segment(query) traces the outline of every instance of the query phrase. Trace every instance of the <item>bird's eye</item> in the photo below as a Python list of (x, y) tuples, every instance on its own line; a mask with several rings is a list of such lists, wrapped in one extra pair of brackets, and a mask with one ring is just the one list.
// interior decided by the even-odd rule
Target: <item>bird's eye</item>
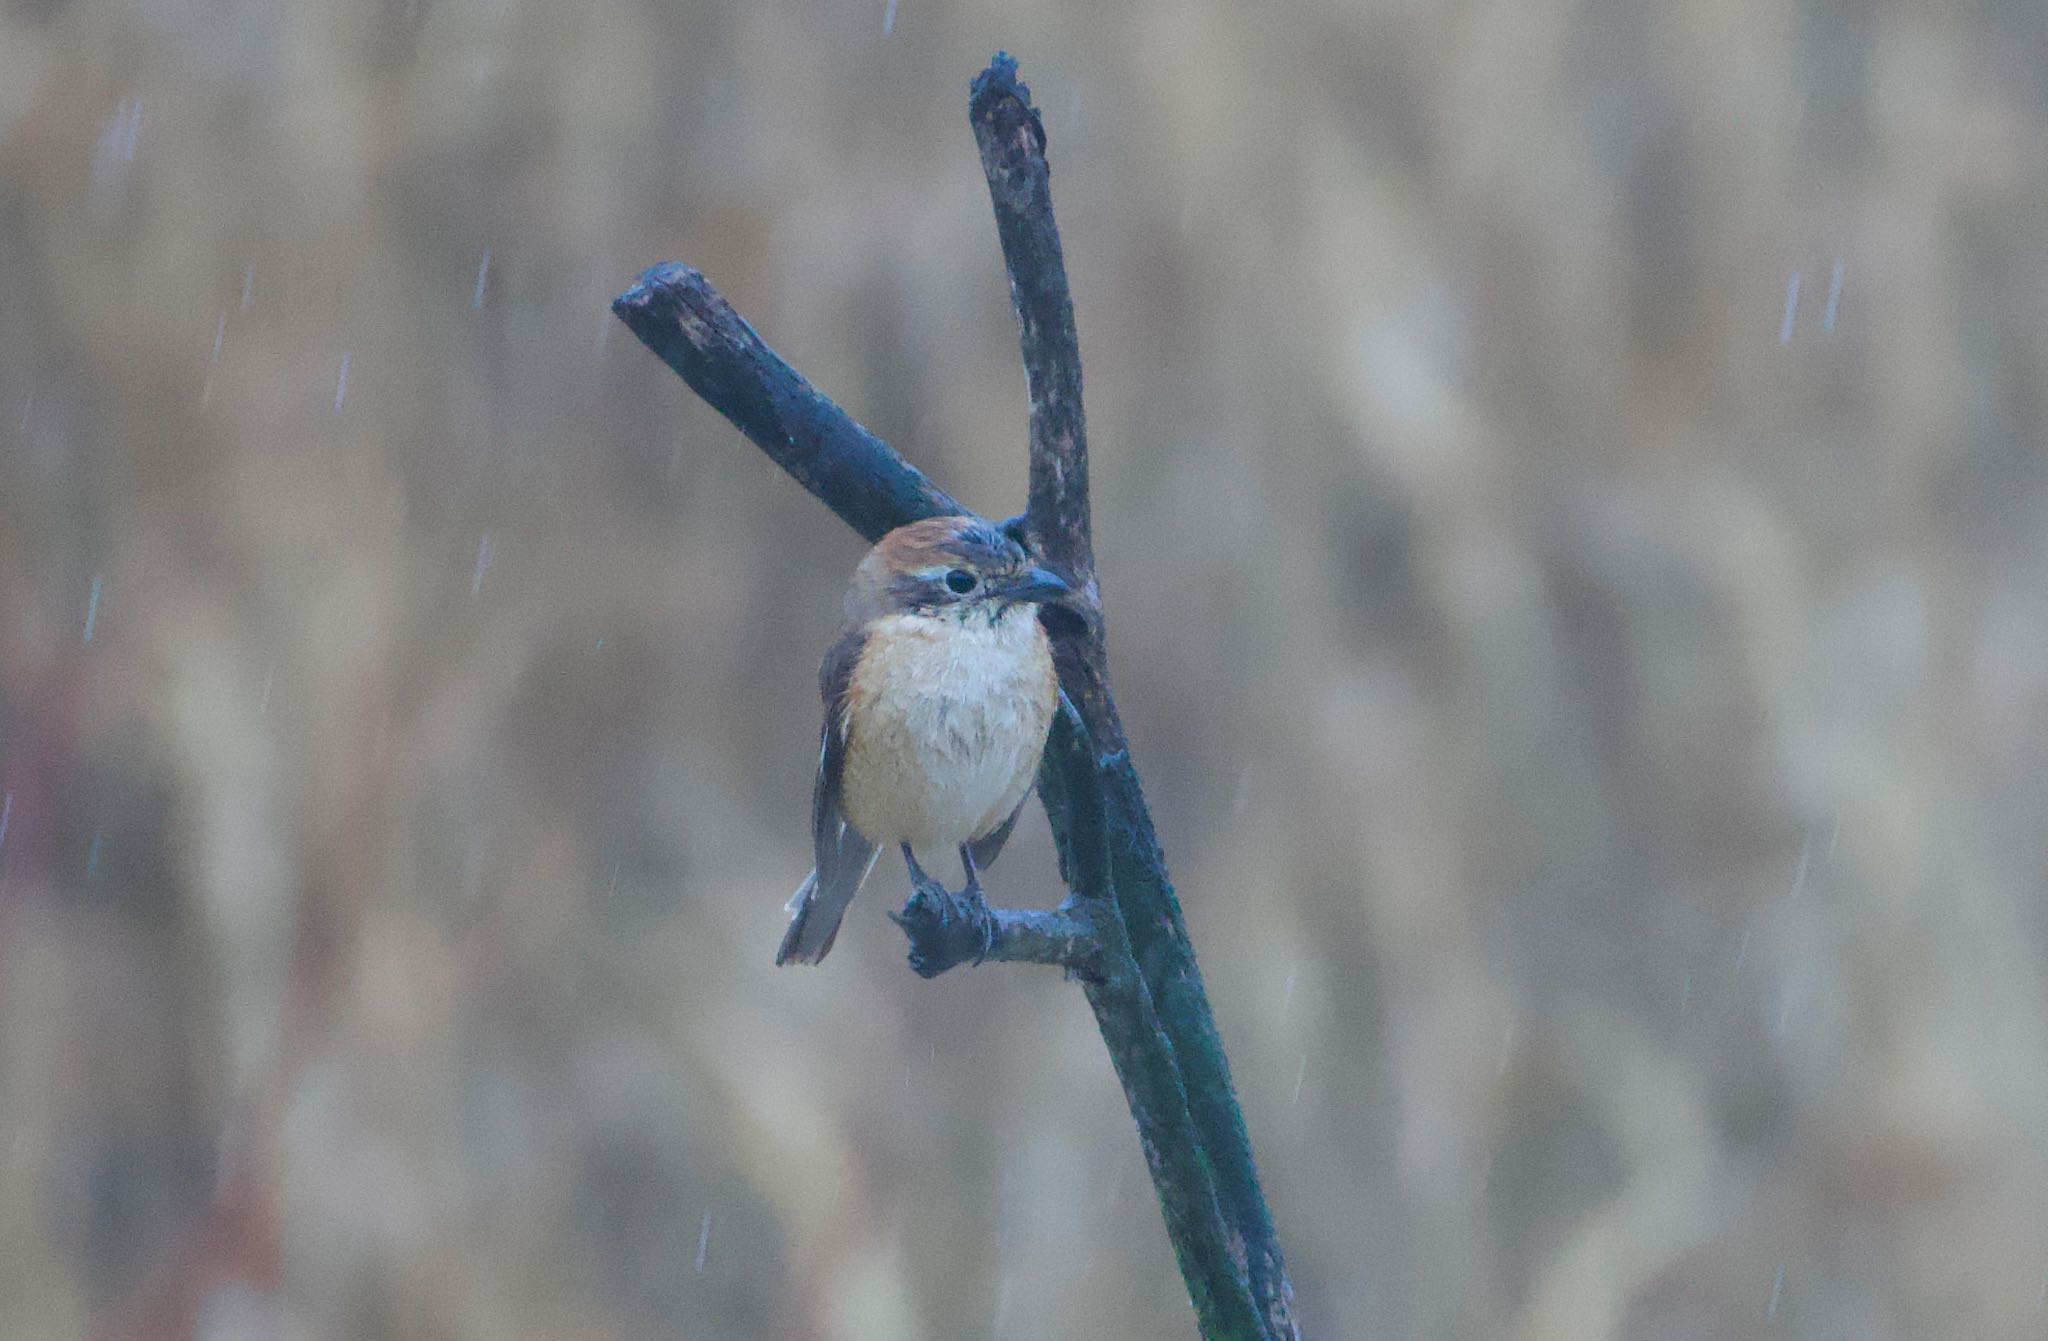
[(978, 583), (976, 575), (964, 569), (955, 568), (949, 571), (945, 577), (945, 585), (954, 593), (964, 595), (974, 590)]

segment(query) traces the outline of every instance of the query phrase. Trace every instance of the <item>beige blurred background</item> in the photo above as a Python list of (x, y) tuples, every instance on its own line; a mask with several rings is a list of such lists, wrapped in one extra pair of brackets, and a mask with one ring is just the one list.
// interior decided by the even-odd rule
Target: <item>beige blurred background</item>
[[(1087, 365), (1099, 542), (1119, 694), (1196, 939), (1313, 1338), (2042, 1337), (2048, 1269), (2048, 11), (2032, 0), (1949, 6), (1789, 3), (823, 4), (4, 0), (0, 49), (0, 1337), (1172, 1339), (1193, 1331), (1127, 1114), (1080, 994), (1051, 973), (1004, 966), (917, 981), (883, 912), (904, 890), (885, 862), (821, 972), (773, 970), (783, 899), (805, 872), (818, 662), (859, 543), (616, 326), (606, 302), (654, 261), (699, 265), (795, 364), (964, 499), (996, 515), (1021, 505), (1024, 398), (1004, 280), (965, 113), (966, 82), (998, 46), (1015, 51), (1044, 111)], [(1058, 898), (1042, 817), (991, 876), (1001, 901)]]

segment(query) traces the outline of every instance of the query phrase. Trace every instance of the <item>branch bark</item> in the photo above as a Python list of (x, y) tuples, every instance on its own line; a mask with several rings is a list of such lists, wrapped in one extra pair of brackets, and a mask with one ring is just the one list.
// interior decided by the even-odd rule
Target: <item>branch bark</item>
[(613, 312), (708, 404), (728, 419), (764, 452), (871, 543), (896, 526), (927, 517), (971, 512), (817, 390), (775, 353), (699, 272), (677, 263), (648, 268), (611, 306)]
[[(1055, 914), (994, 909), (990, 958), (1059, 963), (1082, 982), (1137, 1125), (1174, 1249), (1204, 1337), (1269, 1341), (1298, 1337), (1289, 1285), (1214, 1021), (1109, 687), (1104, 629), (1093, 557), (1080, 362), (1071, 299), (1051, 204), (1043, 125), (1011, 58), (1000, 53), (972, 85), (970, 109), (1010, 279), (1030, 397), (1029, 510), (1009, 523), (1084, 596), (1081, 618), (1049, 619), (1068, 707), (1056, 721), (1038, 783), (1071, 895)], [(922, 516), (969, 512), (792, 370), (695, 270), (670, 264), (650, 269), (612, 305), (615, 313), (702, 397), (853, 528), (870, 540)], [(933, 974), (972, 957), (956, 923), (914, 899), (897, 918), (911, 937), (914, 965)]]
[(1093, 554), (1079, 346), (1063, 255), (1052, 209), (1044, 129), (1012, 58), (1000, 53), (972, 85), (970, 111), (1010, 279), (1030, 400), (1030, 477), (1025, 532), (1048, 558), (1068, 569), (1092, 614), (1061, 660), (1063, 683), (1095, 745), (1111, 848), (1110, 884), (1160, 1025), (1170, 1041), (1194, 1127), (1213, 1172), (1219, 1208), (1232, 1238), (1243, 1246), (1245, 1281), (1267, 1337), (1295, 1336), (1291, 1290), (1223, 1049), (1109, 686), (1105, 635)]
[(963, 899), (947, 892), (916, 890), (900, 911), (888, 914), (910, 941), (909, 960), (914, 972), (929, 979), (960, 965), (994, 962), (1034, 963), (1059, 966), (1081, 979), (1101, 975), (1101, 937), (1092, 912), (1075, 906), (1071, 899), (1055, 910), (985, 907), (975, 911)]

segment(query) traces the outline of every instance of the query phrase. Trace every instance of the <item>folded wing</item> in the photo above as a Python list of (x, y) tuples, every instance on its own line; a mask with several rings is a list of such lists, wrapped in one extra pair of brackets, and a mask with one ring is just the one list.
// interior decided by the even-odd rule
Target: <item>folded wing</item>
[(878, 850), (853, 827), (840, 804), (840, 781), (847, 749), (845, 697), (865, 637), (856, 629), (843, 636), (828, 653), (820, 671), (820, 686), (826, 709), (813, 800), (814, 870), (790, 901), (791, 923), (774, 962), (817, 964), (830, 951), (846, 909), (876, 860)]

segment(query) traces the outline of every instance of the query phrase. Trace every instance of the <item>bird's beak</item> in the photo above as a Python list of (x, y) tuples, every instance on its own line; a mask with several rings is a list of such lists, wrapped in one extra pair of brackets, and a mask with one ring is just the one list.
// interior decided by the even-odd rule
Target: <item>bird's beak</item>
[(1017, 575), (1006, 584), (1001, 593), (1004, 599), (1016, 603), (1064, 603), (1073, 595), (1070, 585), (1055, 572), (1043, 567), (1034, 566)]

